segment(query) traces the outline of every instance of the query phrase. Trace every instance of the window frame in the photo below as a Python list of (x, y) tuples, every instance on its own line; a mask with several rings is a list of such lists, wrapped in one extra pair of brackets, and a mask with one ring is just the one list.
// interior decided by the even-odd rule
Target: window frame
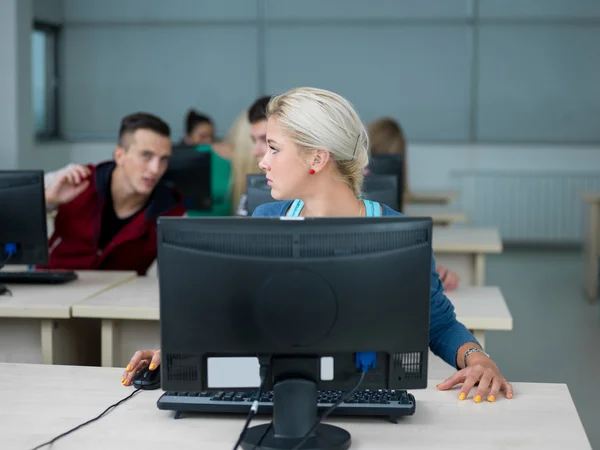
[[(61, 28), (59, 25), (41, 21), (34, 21), (32, 29), (32, 36), (34, 32), (41, 32), (45, 34), (47, 39), (50, 38), (53, 43), (53, 48), (51, 52), (48, 47), (45, 48), (47, 61), (51, 61), (52, 66), (49, 70), (46, 65), (46, 86), (44, 103), (46, 118), (46, 126), (44, 130), (36, 130), (34, 121), (34, 132), (36, 140), (40, 141), (57, 140), (62, 139), (60, 124), (60, 54)], [(33, 83), (32, 85), (32, 96), (31, 100), (33, 106), (34, 100)], [(52, 103), (48, 98), (51, 91)], [(47, 119), (51, 117), (51, 122)]]

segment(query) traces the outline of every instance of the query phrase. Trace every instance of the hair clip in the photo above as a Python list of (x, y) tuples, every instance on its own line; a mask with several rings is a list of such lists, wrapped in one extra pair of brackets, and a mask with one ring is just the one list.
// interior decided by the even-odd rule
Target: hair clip
[(354, 151), (353, 153), (353, 158), (352, 156), (353, 160), (355, 157), (358, 144), (359, 139), (360, 139), (361, 134), (359, 131), (355, 145)]

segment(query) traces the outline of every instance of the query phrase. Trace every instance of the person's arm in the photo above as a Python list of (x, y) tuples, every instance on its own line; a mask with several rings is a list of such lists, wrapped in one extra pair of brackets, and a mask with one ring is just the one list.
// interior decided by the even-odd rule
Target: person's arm
[(431, 351), (449, 364), (456, 368), (462, 368), (459, 359), (459, 350), (462, 346), (470, 343), (475, 345), (480, 346), (474, 336), (467, 330), (465, 326), (456, 319), (454, 307), (444, 293), (442, 284), (436, 272), (432, 270), (430, 293), (430, 333), (429, 337)]
[[(473, 400), (478, 403), (485, 399), (493, 403), (500, 391), (504, 391), (506, 398), (513, 398), (513, 387), (502, 375), (497, 365), (487, 354), (477, 351), (471, 351), (465, 360), (465, 355), (472, 349), (482, 350), (481, 346), (470, 332), (456, 318), (453, 305), (443, 293), (443, 287), (436, 272), (432, 270), (431, 286), (430, 337), (430, 348), (434, 353), (459, 370), (454, 375), (437, 385), (438, 390), (448, 390), (458, 384), (462, 384), (458, 400), (465, 400), (472, 389), (477, 388)], [(435, 262), (431, 267), (435, 267)]]
[[(49, 172), (44, 172), (44, 188), (45, 190), (52, 186), (58, 177), (63, 173), (73, 167), (73, 163), (71, 163), (57, 170)], [(58, 205), (54, 204), (48, 204), (46, 201), (46, 211), (49, 213), (56, 211), (58, 209)]]

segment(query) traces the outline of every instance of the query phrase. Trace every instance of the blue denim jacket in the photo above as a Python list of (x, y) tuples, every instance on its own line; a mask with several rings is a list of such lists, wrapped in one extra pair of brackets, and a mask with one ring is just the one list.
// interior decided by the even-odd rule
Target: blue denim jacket
[[(430, 293), (430, 322), (429, 345), (433, 353), (440, 357), (453, 367), (457, 367), (456, 360), (459, 347), (468, 342), (478, 343), (472, 334), (468, 331), (464, 325), (457, 321), (453, 305), (444, 293), (443, 286), (435, 269), (435, 259), (432, 263)], [(263, 204), (256, 208), (253, 214), (254, 217), (280, 217), (285, 216), (292, 203), (292, 200)], [(402, 214), (382, 204), (382, 216), (397, 216)]]

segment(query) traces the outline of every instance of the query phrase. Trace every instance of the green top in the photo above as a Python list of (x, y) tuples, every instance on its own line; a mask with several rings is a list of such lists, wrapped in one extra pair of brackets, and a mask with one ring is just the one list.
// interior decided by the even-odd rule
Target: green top
[(210, 211), (187, 210), (187, 214), (192, 217), (221, 216), (231, 216), (232, 212), (230, 185), (231, 169), (231, 164), (229, 160), (223, 158), (213, 151), (212, 146), (208, 144), (196, 146), (196, 151), (201, 152), (211, 152), (211, 189), (212, 207)]

